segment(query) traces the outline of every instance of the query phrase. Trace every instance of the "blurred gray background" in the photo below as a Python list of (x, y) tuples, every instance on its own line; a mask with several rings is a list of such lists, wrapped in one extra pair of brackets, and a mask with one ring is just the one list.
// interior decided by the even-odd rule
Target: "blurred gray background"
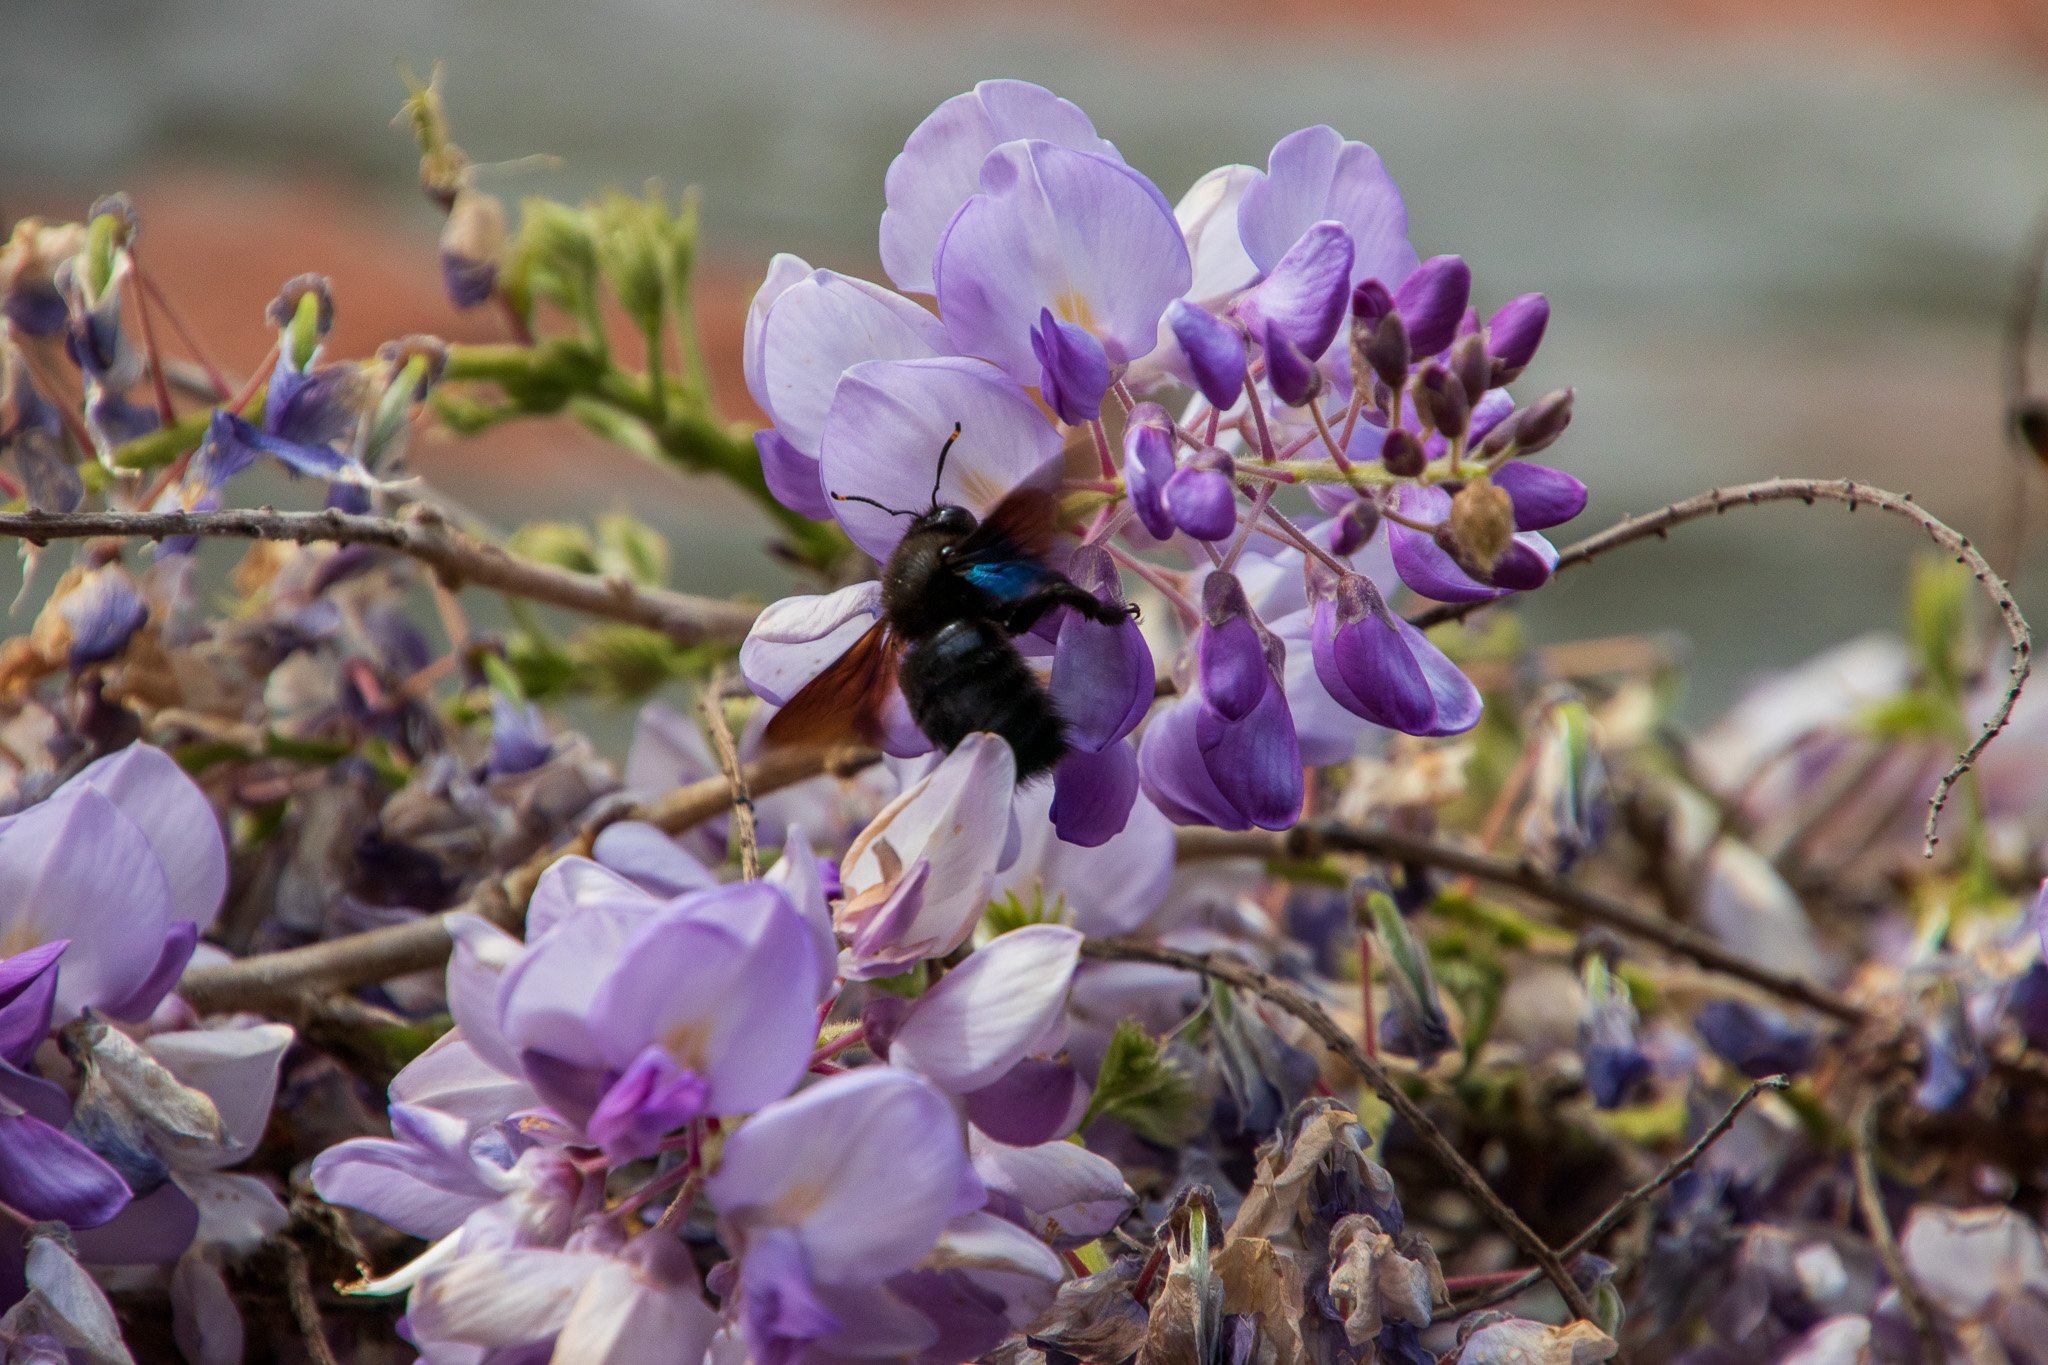
[[(894, 3), (858, 6), (755, 0), (0, 0), (0, 213), (79, 213), (100, 189), (134, 189), (171, 296), (198, 315), (231, 295), (245, 314), (297, 269), (335, 272), (346, 314), (393, 332), (447, 321), (432, 282), (436, 213), (418, 197), (409, 142), (388, 124), (404, 93), (395, 67), (444, 60), (455, 135), (479, 161), (553, 152), (562, 168), (492, 181), (500, 193), (576, 196), (608, 184), (701, 185), (708, 240), (703, 318), (730, 411), (745, 412), (732, 351), (745, 298), (773, 250), (872, 276), (883, 168), (925, 111), (984, 76), (1025, 76), (1068, 96), (1172, 197), (1212, 164), (1262, 160), (1278, 135), (1321, 121), (1376, 145), (1406, 193), (1417, 247), (1467, 257), (1485, 307), (1532, 288), (1552, 297), (1554, 325), (1524, 389), (1576, 385), (1579, 419), (1554, 456), (1594, 487), (1592, 508), (1561, 540), (1711, 485), (1781, 474), (1852, 475), (1913, 493), (1992, 547), (2024, 486), (2001, 431), (2000, 334), (2022, 242), (2048, 188), (2048, 10), (2036, 0), (1694, 0), (1665, 7), (1293, 0), (1273, 7)], [(1747, 676), (1896, 617), (1906, 560), (1924, 544), (1910, 528), (1832, 509), (1736, 514), (1571, 574), (1527, 603), (1542, 639), (1673, 628), (1693, 642), (1695, 713), (1724, 701)], [(704, 590), (773, 589), (761, 524), (720, 497), (558, 432), (424, 452), (428, 475), (492, 517), (593, 512), (623, 501), (675, 535), (678, 584)], [(2035, 526), (2021, 598), (2048, 620), (2048, 500), (2028, 482)]]

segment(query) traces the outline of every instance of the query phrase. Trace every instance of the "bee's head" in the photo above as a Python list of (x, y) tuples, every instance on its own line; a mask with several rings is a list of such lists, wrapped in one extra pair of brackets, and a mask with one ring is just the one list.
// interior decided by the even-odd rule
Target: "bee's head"
[(912, 525), (912, 531), (937, 532), (951, 536), (964, 537), (972, 533), (978, 525), (977, 517), (967, 508), (955, 505), (939, 505), (917, 518)]

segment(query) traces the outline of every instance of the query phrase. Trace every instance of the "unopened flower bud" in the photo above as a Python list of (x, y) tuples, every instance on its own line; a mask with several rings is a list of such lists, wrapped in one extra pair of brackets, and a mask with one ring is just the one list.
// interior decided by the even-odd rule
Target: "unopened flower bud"
[(1268, 327), (1264, 339), (1264, 349), (1268, 380), (1276, 397), (1288, 406), (1302, 406), (1314, 401), (1323, 388), (1322, 376), (1312, 360), (1276, 328)]
[(457, 194), (441, 235), (439, 250), (444, 287), (458, 309), (470, 309), (486, 301), (494, 291), (506, 248), (507, 235), (504, 206), (496, 196), (466, 188)]
[(1388, 433), (1381, 452), (1381, 462), (1387, 472), (1401, 478), (1413, 478), (1422, 474), (1428, 463), (1428, 457), (1421, 441), (1415, 434), (1404, 428), (1396, 428)]
[(1517, 441), (1521, 420), (1526, 410), (1519, 410), (1510, 414), (1494, 426), (1474, 450), (1475, 457), (1488, 462), (1508, 451)]
[(1487, 349), (1494, 362), (1493, 386), (1505, 384), (1520, 374), (1533, 357), (1547, 326), (1549, 311), (1547, 300), (1542, 294), (1527, 294), (1511, 300), (1493, 315), (1485, 330)]
[(1418, 374), (1413, 395), (1418, 414), (1424, 422), (1442, 433), (1447, 439), (1456, 440), (1464, 435), (1470, 420), (1470, 401), (1461, 383), (1440, 364), (1431, 361)]
[(1168, 479), (1165, 488), (1165, 502), (1173, 522), (1185, 533), (1199, 540), (1216, 541), (1229, 535), (1236, 523), (1236, 492), (1233, 481), (1234, 463), (1228, 455), (1218, 450), (1210, 449), (1198, 453)]
[(1398, 312), (1389, 312), (1379, 323), (1363, 348), (1363, 357), (1371, 371), (1394, 393), (1398, 393), (1406, 381), (1413, 353), (1405, 323)]
[(1463, 388), (1468, 399), (1475, 407), (1491, 386), (1492, 363), (1487, 354), (1483, 337), (1476, 333), (1468, 333), (1460, 336), (1452, 345), (1448, 368)]
[(660, 327), (664, 293), (662, 277), (661, 248), (654, 222), (657, 217), (666, 217), (665, 210), (615, 192), (606, 195), (591, 212), (597, 254), (605, 277), (625, 310), (645, 335)]
[(312, 361), (319, 347), (333, 327), (335, 312), (330, 283), (324, 275), (309, 273), (288, 280), (266, 309), (266, 319), (280, 331), (280, 343), (294, 368), (304, 370)]
[(1488, 573), (1508, 549), (1514, 534), (1514, 510), (1512, 501), (1506, 492), (1483, 476), (1469, 482), (1453, 497), (1449, 517), (1449, 532), (1454, 541), (1475, 564)]
[(1436, 355), (1449, 346), (1468, 303), (1472, 275), (1464, 260), (1455, 256), (1438, 256), (1422, 263), (1394, 293), (1394, 306), (1405, 322), (1415, 355)]
[(1126, 490), (1138, 519), (1152, 535), (1164, 541), (1172, 536), (1176, 525), (1166, 503), (1166, 487), (1175, 473), (1173, 424), (1170, 415), (1157, 403), (1144, 403), (1133, 409), (1127, 418), (1123, 441), (1125, 459), (1123, 468)]
[(1382, 282), (1375, 278), (1362, 281), (1352, 291), (1351, 309), (1354, 320), (1370, 333), (1394, 307), (1392, 294)]
[(1524, 455), (1538, 453), (1556, 442), (1571, 421), (1574, 399), (1574, 389), (1563, 389), (1545, 395), (1519, 414), (1515, 435), (1517, 452)]
[(1334, 553), (1341, 556), (1352, 555), (1369, 543), (1379, 526), (1382, 517), (1378, 508), (1372, 501), (1362, 498), (1348, 502), (1335, 518), (1331, 531), (1331, 547)]

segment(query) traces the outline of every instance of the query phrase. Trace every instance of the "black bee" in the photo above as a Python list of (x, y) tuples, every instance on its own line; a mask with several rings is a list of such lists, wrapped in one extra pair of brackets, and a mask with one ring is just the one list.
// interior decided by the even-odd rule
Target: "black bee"
[(892, 683), (900, 688), (916, 723), (933, 743), (948, 750), (977, 731), (993, 731), (1013, 749), (1019, 782), (1050, 772), (1068, 751), (1063, 725), (1051, 698), (1011, 641), (1062, 605), (1109, 625), (1134, 617), (1136, 608), (1103, 602), (1043, 562), (1059, 521), (1057, 496), (1049, 484), (1026, 484), (1015, 489), (983, 520), (962, 506), (939, 503), (938, 492), (947, 458), (962, 429), (956, 423), (940, 454), (929, 511), (893, 509), (870, 498), (833, 492), (834, 500), (864, 502), (912, 523), (882, 571), (883, 618), (832, 665), (801, 689), (769, 723), (764, 738), (777, 745), (827, 744), (850, 734), (871, 743), (879, 740), (881, 713)]

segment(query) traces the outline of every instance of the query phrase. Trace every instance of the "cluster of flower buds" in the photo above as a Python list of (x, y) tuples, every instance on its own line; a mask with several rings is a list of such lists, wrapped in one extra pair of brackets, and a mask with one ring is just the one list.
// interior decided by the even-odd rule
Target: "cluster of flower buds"
[[(956, 423), (961, 432), (935, 496), (983, 516), (1023, 481), (1059, 477), (1091, 591), (1164, 601), (1140, 646), (1065, 652), (1051, 670), (1061, 714), (1103, 713), (1056, 777), (1064, 838), (1096, 843), (1116, 830), (1140, 787), (1175, 820), (1237, 828), (1289, 826), (1303, 805), (1302, 767), (1351, 757), (1374, 729), (1452, 735), (1477, 723), (1481, 698), (1456, 665), (1389, 605), (1402, 588), (1443, 603), (1481, 600), (1542, 585), (1557, 559), (1541, 532), (1578, 514), (1587, 494), (1576, 478), (1525, 459), (1552, 446), (1571, 419), (1569, 390), (1518, 407), (1504, 387), (1529, 366), (1549, 317), (1541, 295), (1515, 297), (1484, 319), (1470, 304), (1471, 273), (1459, 258), (1417, 259), (1400, 194), (1373, 150), (1320, 126), (1281, 139), (1264, 168), (1228, 165), (1202, 177), (1175, 207), (1071, 104), (1032, 84), (997, 80), (944, 103), (913, 132), (886, 175), (881, 263), (898, 292), (778, 255), (749, 313), (744, 358), (750, 392), (774, 424), (757, 436), (766, 482), (790, 510), (838, 521), (859, 548), (885, 561), (907, 525), (886, 508), (920, 509), (932, 500), (931, 467)], [(880, 614), (873, 586), (771, 607), (748, 645), (746, 673), (764, 699), (784, 703)], [(1171, 677), (1177, 697), (1132, 740), (1159, 673)], [(892, 753), (929, 747), (904, 715), (891, 733)], [(1052, 628), (1022, 642), (1027, 654), (1052, 654)]]

